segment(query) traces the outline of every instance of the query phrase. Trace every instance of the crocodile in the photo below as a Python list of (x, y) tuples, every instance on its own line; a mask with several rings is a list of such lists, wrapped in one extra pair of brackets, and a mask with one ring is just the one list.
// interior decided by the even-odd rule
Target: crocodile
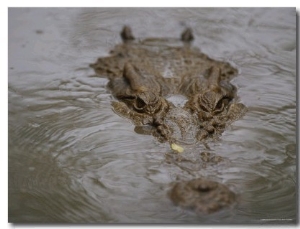
[[(183, 152), (184, 148), (182, 146), (205, 142), (210, 139), (217, 139), (224, 131), (228, 125), (242, 117), (247, 109), (244, 104), (238, 102), (237, 89), (230, 81), (238, 75), (238, 70), (227, 62), (212, 59), (197, 48), (192, 46), (194, 36), (191, 27), (184, 30), (179, 38), (156, 38), (136, 39), (130, 27), (125, 26), (120, 34), (123, 42), (110, 51), (110, 56), (98, 58), (96, 62), (90, 65), (98, 76), (109, 78), (108, 87), (115, 99), (112, 103), (112, 107), (115, 113), (130, 120), (135, 126), (135, 131), (152, 134), (160, 142), (168, 142), (173, 150), (177, 152)], [(194, 180), (177, 184), (173, 188), (170, 196), (174, 203), (180, 206), (192, 208), (207, 213), (218, 210), (232, 203), (234, 199), (234, 194), (222, 184), (198, 178)], [(175, 95), (182, 95), (186, 101), (183, 106), (177, 106), (169, 99)], [(219, 205), (214, 202), (218, 195), (223, 202)], [(190, 201), (181, 196), (191, 196)], [(212, 200), (202, 201), (207, 198)], [(222, 190), (221, 193), (215, 190)], [(198, 188), (203, 186), (207, 188)]]

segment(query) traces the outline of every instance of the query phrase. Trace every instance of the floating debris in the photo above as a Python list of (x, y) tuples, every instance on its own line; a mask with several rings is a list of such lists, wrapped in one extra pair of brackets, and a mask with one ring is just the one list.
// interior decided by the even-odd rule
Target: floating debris
[(171, 146), (171, 148), (175, 151), (179, 153), (182, 153), (184, 150), (184, 148), (174, 143), (172, 143)]

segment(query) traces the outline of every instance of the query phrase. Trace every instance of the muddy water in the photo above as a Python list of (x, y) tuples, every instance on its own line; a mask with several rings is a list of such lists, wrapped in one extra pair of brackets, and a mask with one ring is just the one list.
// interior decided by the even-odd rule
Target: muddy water
[[(291, 8), (279, 9), (208, 9), (95, 9), (91, 8), (81, 9), (35, 9), (9, 9), (9, 63), (8, 67), (9, 143), (9, 222), (127, 223), (295, 223), (296, 213), (296, 31), (296, 10)], [(193, 43), (213, 58), (229, 61), (239, 69), (240, 75), (232, 81), (237, 86), (240, 99), (249, 109), (246, 115), (226, 130), (220, 140), (210, 144), (210, 152), (223, 157), (226, 163), (189, 173), (174, 164), (165, 163), (165, 154), (170, 152), (169, 145), (158, 143), (153, 137), (135, 133), (131, 123), (113, 113), (110, 103), (113, 99), (106, 87), (107, 80), (96, 76), (88, 66), (100, 56), (106, 55), (111, 48), (120, 41), (119, 32), (124, 24), (131, 25), (137, 37), (158, 36), (177, 37), (186, 26), (193, 27), (196, 39)], [(200, 215), (174, 207), (166, 196), (169, 183), (175, 181), (178, 176), (188, 178), (201, 176), (223, 183), (239, 195), (238, 203), (231, 208), (208, 216)], [(196, 154), (204, 149), (200, 144), (191, 152)]]

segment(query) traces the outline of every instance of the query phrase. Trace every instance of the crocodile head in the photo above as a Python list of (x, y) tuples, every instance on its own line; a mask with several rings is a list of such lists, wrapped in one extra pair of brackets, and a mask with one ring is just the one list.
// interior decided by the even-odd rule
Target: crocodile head
[[(168, 46), (168, 39), (160, 40), (156, 38), (154, 43), (135, 40), (130, 27), (125, 27), (121, 34), (124, 43), (115, 47), (110, 57), (99, 58), (96, 64), (91, 65), (99, 75), (105, 75), (109, 80), (109, 87), (113, 95), (119, 101), (112, 104), (116, 113), (131, 120), (137, 126), (147, 125), (152, 127), (152, 134), (157, 137), (159, 141), (167, 141), (174, 144), (191, 143), (222, 133), (226, 125), (243, 115), (245, 108), (242, 104), (236, 104), (236, 87), (230, 83), (230, 79), (238, 72), (229, 63), (213, 60), (198, 50), (190, 47), (193, 39), (191, 30), (186, 30), (179, 41), (184, 43), (183, 47)], [(176, 106), (171, 102), (167, 100), (167, 95), (181, 94), (187, 98), (186, 104), (182, 107)]]

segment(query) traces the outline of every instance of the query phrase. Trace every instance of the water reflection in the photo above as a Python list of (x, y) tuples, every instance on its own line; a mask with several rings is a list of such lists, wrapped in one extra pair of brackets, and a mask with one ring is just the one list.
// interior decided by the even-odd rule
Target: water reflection
[[(295, 223), (296, 213), (296, 86), (296, 44), (295, 9), (151, 9), (28, 9), (9, 9), (9, 75), (8, 79), (9, 115), (9, 222), (97, 222), (198, 223)], [(214, 58), (230, 61), (239, 68), (240, 74), (233, 82), (238, 88), (238, 96), (250, 110), (243, 119), (236, 122), (223, 134), (221, 140), (210, 145), (210, 152), (225, 158), (225, 162), (199, 170), (196, 174), (183, 172), (182, 168), (166, 162), (166, 156), (170, 151), (168, 144), (160, 144), (150, 136), (137, 134), (130, 123), (113, 113), (110, 104), (112, 98), (106, 87), (107, 80), (96, 77), (88, 65), (107, 53), (120, 39), (118, 33), (123, 24), (130, 24), (138, 36), (177, 37), (186, 25), (191, 26), (195, 33), (195, 45)], [(177, 176), (189, 179), (194, 176), (203, 176), (223, 183), (239, 194), (240, 202), (232, 208), (207, 216), (198, 216), (193, 213), (176, 208), (165, 196), (171, 182), (175, 181)], [(203, 145), (194, 149), (195, 154), (204, 151)]]

